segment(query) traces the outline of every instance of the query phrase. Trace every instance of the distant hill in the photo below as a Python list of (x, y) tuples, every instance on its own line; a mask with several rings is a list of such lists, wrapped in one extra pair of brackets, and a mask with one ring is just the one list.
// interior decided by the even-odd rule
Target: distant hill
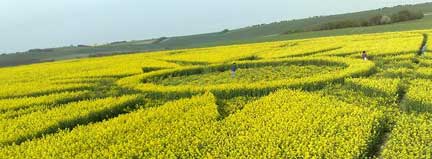
[[(310, 38), (329, 36), (372, 33), (424, 29), (428, 29), (432, 28), (432, 3), (422, 3), (424, 4), (409, 5), (390, 7), (374, 10), (327, 16), (318, 16), (304, 19), (276, 22), (269, 24), (261, 24), (233, 30), (223, 30), (223, 28), (218, 32), (204, 34), (175, 37), (165, 37), (147, 40), (129, 41), (122, 41), (96, 46), (89, 46), (85, 45), (56, 48), (42, 49), (33, 49), (26, 52), (10, 54), (0, 55), (0, 66), (10, 66), (42, 62), (76, 58), (103, 56), (126, 53), (144, 52), (162, 50), (202, 47), (236, 44), (271, 41)], [(363, 18), (366, 19), (378, 14), (389, 15), (406, 9), (411, 10), (421, 11), (425, 13), (425, 18), (418, 20), (393, 24), (367, 27), (348, 28), (333, 30), (293, 33), (287, 34), (285, 32), (300, 30), (307, 30), (318, 26), (325, 23), (337, 21)]]

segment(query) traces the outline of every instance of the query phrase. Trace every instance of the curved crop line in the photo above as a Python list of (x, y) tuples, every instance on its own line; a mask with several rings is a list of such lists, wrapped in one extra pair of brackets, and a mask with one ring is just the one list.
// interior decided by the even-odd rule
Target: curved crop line
[(340, 47), (336, 47), (328, 48), (324, 49), (311, 52), (299, 54), (287, 55), (288, 56), (276, 57), (277, 58), (283, 58), (298, 57), (302, 57), (314, 55), (319, 54), (325, 53), (336, 50), (342, 49), (344, 47), (338, 46)]
[[(143, 104), (144, 100), (143, 96), (133, 95), (135, 96), (129, 96), (130, 99), (125, 100), (121, 102), (112, 105), (112, 106), (108, 107), (98, 110), (85, 110), (75, 117), (71, 118), (66, 118), (59, 120), (54, 123), (50, 125), (44, 125), (38, 124), (41, 126), (46, 126), (41, 128), (36, 129), (33, 133), (21, 133), (16, 136), (6, 137), (2, 136), (0, 143), (0, 148), (9, 145), (16, 144), (18, 145), (25, 141), (34, 139), (35, 138), (39, 138), (45, 135), (52, 134), (57, 132), (63, 129), (71, 129), (78, 125), (85, 125), (93, 122), (97, 122), (102, 121), (106, 119), (113, 118), (119, 115), (127, 112), (127, 108), (132, 108), (139, 104)], [(76, 103), (70, 103), (73, 104), (81, 104), (78, 102)], [(50, 110), (47, 112), (52, 112), (55, 110)], [(20, 130), (15, 127), (10, 129), (15, 129)], [(104, 99), (98, 99), (101, 100), (106, 100)], [(27, 121), (30, 122), (35, 122), (33, 121)], [(63, 111), (59, 113), (64, 113)]]
[(397, 94), (391, 94), (390, 92), (386, 92), (386, 91), (375, 88), (370, 87), (361, 85), (360, 84), (345, 80), (345, 84), (346, 84), (351, 87), (359, 90), (363, 92), (367, 95), (371, 97), (377, 96), (390, 97), (397, 95), (398, 92), (393, 92)]
[(177, 76), (184, 76), (203, 73), (210, 71), (225, 70), (229, 70), (229, 65), (225, 64), (213, 65), (202, 67), (190, 67), (173, 69), (158, 71), (146, 74), (134, 76), (122, 79), (116, 82), (120, 86), (141, 91), (157, 97), (190, 95), (209, 91), (217, 96), (226, 98), (233, 97), (239, 94), (255, 96), (268, 93), (278, 89), (289, 88), (293, 88), (311, 90), (322, 87), (329, 83), (342, 80), (347, 77), (355, 77), (369, 74), (374, 71), (375, 65), (373, 62), (354, 59), (350, 59), (334, 57), (322, 57), (318, 58), (296, 58), (276, 60), (248, 61), (238, 63), (239, 68), (245, 68), (258, 67), (268, 65), (277, 65), (283, 63), (317, 64), (338, 64), (347, 66), (344, 70), (332, 72), (328, 74), (311, 76), (306, 78), (290, 79), (286, 79), (271, 81), (252, 83), (248, 83), (222, 84), (202, 87), (198, 86), (164, 86), (145, 82), (149, 82), (151, 78), (167, 78)]
[(155, 71), (163, 70), (164, 69), (168, 69), (165, 67), (143, 67), (141, 68), (143, 73), (147, 73)]
[(317, 56), (321, 56), (336, 57), (343, 57), (350, 56), (354, 54), (357, 54), (362, 51), (350, 51), (348, 52), (338, 53), (324, 52), (314, 55)]
[[(143, 78), (142, 83), (151, 83), (152, 79), (156, 79), (156, 80), (168, 78), (172, 77), (187, 76), (199, 74), (203, 74), (213, 72), (222, 72), (230, 69), (230, 64), (217, 64), (219, 65), (204, 66), (188, 67), (175, 69), (164, 72), (157, 72), (153, 74), (147, 74), (149, 75)], [(318, 59), (310, 60), (273, 60), (259, 61), (249, 62), (251, 61), (243, 62), (238, 62), (237, 64), (238, 68), (245, 69), (250, 68), (254, 68), (266, 66), (280, 66), (280, 64), (287, 64), (285, 63), (294, 64), (308, 64), (313, 65), (311, 64), (330, 65), (342, 65), (348, 67), (345, 63), (339, 62), (327, 61)]]
[(70, 92), (80, 91), (85, 90), (91, 89), (95, 86), (89, 84), (87, 85), (78, 86), (66, 88), (52, 89), (37, 91), (29, 93), (16, 95), (10, 95), (0, 96), (0, 100), (3, 99), (17, 98), (28, 97), (36, 97), (53, 94), (55, 93)]
[(164, 61), (172, 63), (175, 63), (181, 65), (208, 65), (211, 63), (207, 62), (195, 61), (191, 61), (175, 60), (164, 60)]

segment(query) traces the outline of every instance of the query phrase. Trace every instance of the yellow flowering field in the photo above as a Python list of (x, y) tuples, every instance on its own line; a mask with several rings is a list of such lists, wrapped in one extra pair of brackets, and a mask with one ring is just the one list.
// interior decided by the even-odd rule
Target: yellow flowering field
[[(295, 158), (430, 158), (432, 137), (430, 133), (432, 106), (432, 55), (429, 37), (431, 30), (326, 37), (294, 40), (151, 52), (66, 60), (11, 67), (0, 68), (0, 154), (0, 158)], [(423, 53), (419, 51), (425, 44), (428, 49)], [(367, 60), (361, 58), (364, 50), (367, 54)]]

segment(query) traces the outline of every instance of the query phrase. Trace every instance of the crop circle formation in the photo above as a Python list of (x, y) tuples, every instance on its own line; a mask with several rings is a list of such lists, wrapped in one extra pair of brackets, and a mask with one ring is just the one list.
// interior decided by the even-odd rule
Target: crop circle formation
[[(123, 79), (120, 83), (120, 85), (131, 87), (146, 92), (191, 92), (216, 91), (221, 91), (226, 93), (234, 91), (236, 92), (247, 91), (272, 90), (280, 88), (296, 87), (297, 88), (312, 87), (348, 77), (366, 74), (374, 68), (373, 62), (352, 59), (351, 60), (335, 57), (322, 57), (306, 58), (294, 58), (273, 60), (247, 61), (241, 61), (236, 64), (239, 69), (236, 73), (236, 77), (232, 78), (230, 72), (231, 63), (203, 66), (197, 66), (157, 71)], [(277, 72), (273, 74), (270, 72)]]

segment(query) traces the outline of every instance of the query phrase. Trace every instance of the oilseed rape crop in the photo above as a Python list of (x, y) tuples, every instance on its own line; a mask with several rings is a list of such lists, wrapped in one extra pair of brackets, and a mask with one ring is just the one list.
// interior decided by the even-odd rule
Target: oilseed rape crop
[(410, 82), (412, 83), (410, 86), (406, 95), (406, 99), (403, 104), (403, 106), (404, 110), (409, 111), (425, 112), (429, 112), (432, 111), (432, 98), (428, 98), (429, 95), (432, 90), (432, 82), (429, 80), (414, 80)]
[[(179, 157), (183, 158), (198, 157), (239, 157), (243, 156), (266, 157), (361, 157), (378, 132), (382, 116), (382, 112), (374, 112), (369, 109), (348, 105), (342, 102), (337, 102), (311, 94), (294, 91), (280, 91), (245, 106), (244, 110), (221, 121), (217, 120), (218, 114), (214, 96), (208, 93), (204, 95), (168, 103), (157, 108), (151, 108), (126, 115), (114, 120), (85, 127), (80, 127), (68, 133), (46, 138), (36, 142), (4, 149), (11, 156), (20, 155), (24, 157), (32, 154), (25, 154), (27, 149), (39, 150), (52, 149), (61, 142), (62, 147), (61, 152), (49, 151), (32, 151), (33, 155), (42, 156), (61, 156), (64, 151), (68, 154), (79, 153), (74, 151), (79, 148), (71, 145), (83, 146), (87, 151), (75, 155), (85, 158), (96, 156), (107, 158), (140, 157), (146, 158), (154, 156), (163, 157)], [(84, 134), (88, 134), (87, 140), (80, 143), (72, 143), (82, 138)], [(89, 139), (99, 144), (85, 146)], [(323, 145), (335, 145), (327, 148)], [(105, 140), (108, 138), (114, 139), (114, 141)], [(307, 105), (299, 105), (303, 102)], [(351, 136), (357, 136), (348, 140)], [(99, 149), (104, 146), (107, 149)]]
[(242, 111), (228, 117), (223, 121), (214, 125), (215, 128), (203, 132), (206, 140), (207, 147), (203, 148), (212, 156), (216, 158), (223, 158), (228, 157), (239, 158), (243, 156), (249, 156), (255, 158), (359, 158), (368, 153), (368, 145), (373, 143), (373, 139), (378, 135), (383, 117), (382, 112), (372, 110), (368, 108), (349, 105), (343, 102), (333, 100), (314, 94), (305, 93), (297, 91), (290, 91), (282, 90), (268, 96), (246, 105)]
[(397, 124), (393, 130), (386, 147), (383, 152), (383, 158), (432, 158), (432, 137), (430, 132), (432, 131), (432, 119), (430, 115), (426, 114), (416, 115), (418, 114), (411, 114), (409, 115), (404, 115), (400, 116), (397, 120)]
[(56, 105), (73, 101), (90, 98), (90, 91), (80, 91), (78, 92), (67, 92), (55, 94), (46, 95), (37, 97), (30, 97), (18, 98), (6, 99), (0, 100), (1, 110), (2, 114), (0, 114), (0, 119), (14, 118), (22, 115), (41, 110), (56, 106)]
[(0, 142), (2, 146), (8, 143), (17, 141), (18, 142), (41, 134), (45, 132), (50, 132), (55, 131), (59, 128), (64, 128), (73, 125), (84, 123), (98, 118), (102, 118), (123, 110), (129, 103), (133, 103), (138, 98), (135, 96), (124, 96), (126, 97), (114, 98), (110, 98), (95, 100), (84, 101), (62, 105), (56, 107), (51, 109), (38, 111), (12, 119), (0, 120), (0, 129), (2, 132), (0, 138)]
[[(0, 67), (0, 158), (430, 158), (432, 148), (430, 135), (432, 102), (431, 91), (432, 66), (431, 43), (424, 35), (431, 35), (431, 30), (411, 31), (328, 37), (294, 40), (163, 51), (67, 60), (11, 67)], [(367, 54), (367, 59), (361, 58), (364, 50)], [(425, 45), (428, 50), (421, 52)]]
[[(104, 122), (87, 126), (80, 126), (70, 132), (60, 132), (59, 134), (47, 137), (37, 141), (25, 143), (19, 146), (13, 146), (5, 148), (0, 154), (6, 156), (20, 158), (25, 158), (31, 156), (38, 156), (46, 158), (57, 156), (64, 158), (111, 158), (152, 157), (172, 157), (181, 156), (185, 158), (197, 157), (199, 154), (199, 148), (192, 145), (196, 143), (201, 139), (195, 133), (208, 129), (209, 123), (217, 121), (218, 114), (214, 96), (210, 94), (206, 94), (188, 99), (184, 99), (167, 103), (159, 107), (139, 110), (135, 112)], [(87, 140), (80, 140), (84, 137)], [(26, 151), (31, 149), (34, 151)], [(176, 145), (171, 144), (176, 142)], [(57, 146), (62, 145), (62, 147)]]
[(68, 91), (77, 91), (90, 88), (93, 84), (60, 84), (62, 85), (51, 84), (47, 81), (45, 82), (25, 82), (21, 83), (5, 84), (0, 84), (2, 88), (0, 91), (0, 99), (14, 98), (18, 97), (27, 96), (35, 96), (49, 94), (54, 93), (58, 93)]
[(200, 92), (211, 91), (217, 96), (231, 97), (239, 95), (239, 93), (243, 93), (245, 95), (254, 95), (265, 94), (279, 88), (301, 88), (312, 89), (334, 81), (341, 80), (346, 77), (358, 76), (361, 75), (371, 73), (375, 66), (374, 63), (353, 59), (346, 59), (334, 57), (329, 57), (325, 58), (298, 58), (274, 60), (246, 61), (237, 63), (239, 69), (248, 68), (255, 68), (265, 66), (271, 66), (276, 67), (282, 63), (308, 65), (339, 65), (347, 68), (346, 69), (331, 71), (325, 74), (318, 74), (310, 76), (307, 74), (303, 75), (309, 77), (295, 78), (282, 78), (270, 81), (256, 81), (248, 83), (231, 83), (215, 84), (204, 87), (189, 85), (175, 85), (165, 86), (152, 82), (156, 79), (157, 80), (179, 76), (187, 76), (197, 74), (204, 74), (210, 72), (220, 72), (220, 70), (227, 70), (230, 65), (226, 64), (222, 64), (205, 66), (200, 66), (184, 67), (176, 69), (157, 71), (150, 73), (129, 77), (118, 81), (118, 84), (122, 86), (147, 92), (155, 92), (161, 94), (179, 94), (177, 93), (187, 94)]
[(387, 79), (381, 78), (383, 79), (363, 78), (349, 78), (351, 79), (346, 79), (346, 84), (354, 89), (358, 90), (362, 90), (367, 96), (379, 98), (386, 98), (382, 101), (388, 101), (386, 102), (392, 103), (397, 102), (399, 96), (402, 92), (401, 91), (402, 88), (400, 79)]
[(65, 92), (56, 94), (44, 95), (46, 96), (32, 97), (16, 98), (6, 99), (0, 100), (0, 110), (1, 112), (13, 110), (23, 109), (37, 105), (47, 105), (59, 103), (67, 103), (68, 101), (72, 101), (81, 98), (85, 98), (85, 96), (90, 92), (86, 91), (81, 91), (77, 92)]

